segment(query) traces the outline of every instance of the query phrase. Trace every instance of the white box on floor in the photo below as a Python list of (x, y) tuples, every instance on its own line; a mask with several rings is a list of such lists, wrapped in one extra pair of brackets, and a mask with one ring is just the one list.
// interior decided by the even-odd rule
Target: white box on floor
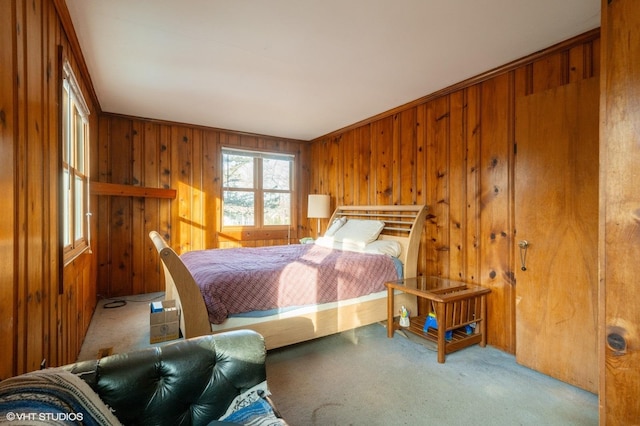
[(150, 305), (150, 343), (157, 343), (165, 341), (177, 339), (180, 333), (179, 326), (180, 313), (178, 307), (177, 309), (175, 300), (167, 300), (160, 302), (155, 302)]

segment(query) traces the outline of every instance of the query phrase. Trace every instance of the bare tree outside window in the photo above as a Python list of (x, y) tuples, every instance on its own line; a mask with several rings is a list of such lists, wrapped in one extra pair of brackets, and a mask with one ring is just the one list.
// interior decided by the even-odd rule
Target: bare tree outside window
[(274, 153), (267, 153), (236, 150), (224, 148), (222, 153), (223, 189), (223, 227), (250, 227), (291, 226), (292, 195), (293, 156)]

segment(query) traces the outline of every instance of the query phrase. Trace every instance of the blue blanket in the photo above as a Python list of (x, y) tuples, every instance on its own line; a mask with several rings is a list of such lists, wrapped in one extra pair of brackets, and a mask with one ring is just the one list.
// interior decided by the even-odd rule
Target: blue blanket
[(10, 378), (0, 382), (0, 423), (7, 421), (17, 425), (68, 425), (72, 424), (83, 425), (119, 425), (119, 421), (93, 390), (81, 379), (68, 371), (60, 369), (47, 369)]

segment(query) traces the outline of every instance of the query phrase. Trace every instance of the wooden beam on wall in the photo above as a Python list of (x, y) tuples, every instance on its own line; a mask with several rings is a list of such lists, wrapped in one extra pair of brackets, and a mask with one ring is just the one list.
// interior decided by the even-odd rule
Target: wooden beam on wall
[(91, 194), (98, 195), (134, 197), (143, 197), (167, 199), (175, 199), (176, 195), (176, 190), (174, 189), (143, 187), (131, 185), (117, 184), (93, 181), (90, 185)]

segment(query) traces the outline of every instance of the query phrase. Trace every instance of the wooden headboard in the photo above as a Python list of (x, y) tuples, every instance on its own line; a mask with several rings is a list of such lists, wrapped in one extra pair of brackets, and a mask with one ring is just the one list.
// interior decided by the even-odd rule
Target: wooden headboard
[(331, 217), (329, 223), (338, 218), (379, 220), (383, 221), (385, 225), (378, 239), (398, 241), (402, 247), (400, 259), (404, 265), (404, 277), (415, 277), (417, 273), (417, 265), (418, 253), (427, 210), (426, 205), (370, 205), (366, 206), (338, 206)]

